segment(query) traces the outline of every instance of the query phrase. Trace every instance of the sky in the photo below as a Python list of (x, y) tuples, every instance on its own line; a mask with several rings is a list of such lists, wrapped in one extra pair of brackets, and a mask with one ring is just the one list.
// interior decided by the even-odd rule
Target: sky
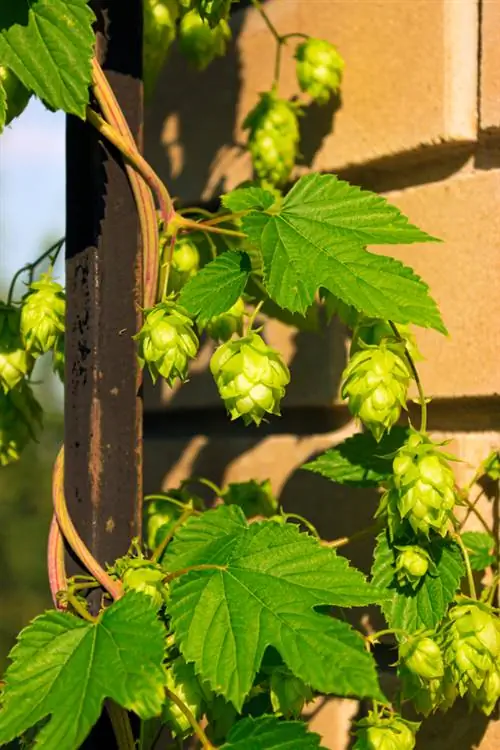
[(25, 263), (41, 255), (51, 241), (64, 235), (65, 213), (65, 121), (63, 113), (49, 113), (38, 100), (32, 100), (25, 112), (0, 134), (0, 291), (4, 291), (13, 273)]

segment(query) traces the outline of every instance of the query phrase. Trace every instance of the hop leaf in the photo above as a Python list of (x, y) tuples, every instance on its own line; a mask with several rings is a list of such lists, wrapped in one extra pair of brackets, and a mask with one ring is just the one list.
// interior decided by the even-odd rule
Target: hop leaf
[(170, 47), (175, 37), (176, 31), (176, 23), (179, 13), (178, 5), (176, 0), (144, 0), (143, 11), (144, 36), (143, 57), (143, 71), (145, 98), (149, 99), (154, 90), (158, 76), (165, 62)]
[(289, 371), (278, 352), (267, 345), (258, 334), (253, 332), (242, 338), (228, 341), (217, 349), (211, 359), (210, 367), (220, 394), (232, 419), (242, 418), (247, 426), (253, 421), (258, 426), (266, 413), (280, 415), (279, 406), (290, 378)]
[(297, 47), (295, 56), (297, 61), (296, 71), (299, 84), (302, 91), (308, 94), (320, 104), (325, 104), (333, 93), (339, 90), (345, 63), (335, 47), (325, 40), (310, 38)]
[(212, 62), (214, 58), (225, 54), (228, 41), (231, 37), (231, 32), (226, 21), (222, 18), (215, 28), (211, 28), (209, 23), (203, 20), (196, 11), (189, 11), (182, 19), (179, 32), (179, 40), (181, 51), (196, 68), (203, 70)]
[(195, 244), (188, 239), (180, 239), (175, 244), (169, 279), (169, 290), (175, 292), (180, 291), (185, 284), (197, 273), (200, 263), (200, 257), (199, 252)]
[(380, 716), (371, 711), (366, 718), (356, 723), (356, 732), (357, 740), (352, 750), (413, 750), (416, 742), (415, 734), (420, 724), (407, 721), (398, 715)]
[(266, 480), (260, 483), (254, 480), (247, 481), (249, 482), (235, 483), (231, 483), (223, 493), (222, 498), (227, 505), (238, 505), (242, 510), (247, 518), (251, 518), (260, 515), (266, 517), (271, 517), (275, 515), (278, 509), (279, 503), (272, 490), (270, 481)]
[(25, 349), (22, 341), (20, 325), (21, 324), (20, 311), (11, 305), (0, 304), (0, 387), (6, 392), (15, 387), (30, 373), (34, 362), (32, 356)]
[(42, 408), (34, 396), (32, 390), (26, 382), (22, 382), (6, 393), (0, 390), (0, 466), (5, 466), (19, 459), (20, 455), (30, 440), (36, 439), (36, 434), (42, 423)]
[(285, 717), (298, 717), (301, 713), (304, 707), (305, 703), (311, 701), (313, 697), (312, 690), (300, 679), (295, 676), (287, 669), (279, 667), (272, 671), (270, 682), (270, 692), (271, 702), (274, 712)]
[(230, 13), (231, 4), (236, 0), (194, 0), (201, 18), (207, 21), (211, 27), (214, 27), (223, 19), (227, 20)]
[(297, 113), (298, 107), (283, 99), (278, 98), (274, 92), (262, 93), (258, 105), (247, 115), (242, 128), (250, 130), (248, 143), (254, 169), (257, 176), (264, 185), (279, 186), (284, 184), (290, 175), (296, 160), (298, 152), (299, 130)]
[(342, 397), (347, 399), (350, 412), (361, 420), (372, 433), (377, 441), (380, 441), (384, 433), (390, 430), (399, 418), (402, 408), (406, 408), (406, 398), (411, 376), (403, 356), (405, 348), (400, 344), (389, 344), (385, 340), (377, 347), (370, 347), (354, 354), (343, 373)]
[(52, 275), (48, 273), (42, 275), (39, 281), (33, 282), (23, 300), (21, 311), (21, 332), (26, 349), (36, 356), (41, 355), (55, 348), (58, 340), (65, 330), (65, 298), (63, 286), (52, 280)]
[(159, 375), (165, 378), (171, 387), (177, 378), (184, 382), (187, 377), (189, 360), (196, 356), (199, 344), (198, 339), (193, 329), (193, 323), (184, 310), (169, 300), (158, 304), (153, 308), (146, 312), (144, 325), (140, 332), (135, 336), (139, 343), (139, 360), (142, 366), (147, 364), (154, 383)]
[(235, 333), (242, 337), (243, 331), (243, 325), (245, 310), (244, 303), (241, 296), (234, 305), (226, 312), (216, 316), (210, 319), (206, 326), (206, 330), (208, 334), (212, 339), (220, 341), (228, 341)]
[(398, 547), (399, 552), (397, 556), (395, 565), (398, 582), (402, 585), (406, 583), (413, 587), (417, 586), (428, 571), (431, 560), (429, 553), (421, 547), (414, 545), (409, 546)]
[[(204, 710), (206, 699), (211, 696), (210, 690), (202, 688), (196, 675), (192, 664), (187, 664), (182, 657), (178, 657), (168, 668), (166, 674), (166, 685), (190, 710), (196, 719), (200, 718)], [(169, 726), (174, 737), (183, 738), (190, 736), (193, 732), (191, 725), (184, 714), (176, 704), (167, 697), (162, 717)]]
[[(0, 86), (4, 86), (6, 111), (5, 124), (8, 125), (14, 119), (22, 114), (26, 107), (31, 97), (31, 92), (27, 89), (10, 69), (0, 64)], [(0, 133), (2, 128), (0, 126)]]

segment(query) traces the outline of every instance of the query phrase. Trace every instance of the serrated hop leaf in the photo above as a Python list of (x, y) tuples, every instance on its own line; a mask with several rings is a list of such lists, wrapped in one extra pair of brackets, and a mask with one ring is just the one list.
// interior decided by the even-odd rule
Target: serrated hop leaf
[(0, 303), (0, 387), (5, 393), (15, 387), (32, 371), (34, 359), (24, 346), (21, 333), (21, 317), (19, 309), (13, 306)]
[[(364, 349), (368, 346), (379, 346), (383, 340), (387, 340), (389, 344), (399, 343), (389, 322), (381, 319), (363, 318), (356, 326), (354, 330), (350, 350), (351, 356), (360, 350)], [(404, 341), (408, 352), (414, 361), (422, 360), (423, 358), (418, 348), (415, 337), (408, 325), (398, 324), (397, 329), (400, 336)]]
[(6, 97), (6, 125), (10, 124), (11, 121), (22, 114), (26, 107), (31, 97), (31, 92), (27, 89), (10, 69), (0, 64), (0, 82), (4, 89)]
[(145, 594), (150, 597), (158, 608), (162, 606), (168, 600), (168, 586), (164, 585), (165, 572), (160, 565), (141, 558), (129, 558), (126, 563), (126, 567), (122, 573), (122, 579), (124, 591), (137, 591)]
[(52, 279), (51, 273), (41, 275), (39, 280), (31, 284), (27, 293), (24, 297), (21, 310), (21, 332), (26, 349), (35, 356), (42, 355), (55, 347), (59, 338), (65, 332), (65, 295), (63, 287)]
[(431, 529), (444, 536), (446, 533), (449, 520), (456, 502), (454, 475), (444, 454), (437, 450), (437, 446), (425, 436), (414, 432), (397, 453), (393, 463), (393, 486), (389, 491), (389, 507), (396, 509), (402, 519), (407, 518), (414, 531), (428, 535)]
[[(212, 694), (201, 686), (192, 665), (186, 663), (182, 657), (177, 657), (166, 670), (166, 686), (171, 691), (187, 706), (197, 720), (201, 717), (207, 699)], [(185, 715), (175, 703), (167, 697), (162, 718), (169, 726), (174, 737), (185, 738), (193, 733), (192, 727)]]
[[(145, 530), (145, 540), (148, 547), (152, 550), (156, 549), (163, 539), (179, 518), (182, 511), (177, 505), (166, 499), (159, 499), (149, 500), (144, 503), (143, 519)], [(170, 494), (174, 494), (172, 490)]]
[(193, 322), (184, 310), (169, 300), (158, 304), (153, 308), (145, 313), (145, 321), (141, 331), (134, 337), (139, 343), (139, 358), (141, 365), (147, 364), (152, 378), (155, 383), (158, 376), (163, 376), (171, 387), (177, 378), (184, 382), (187, 378), (189, 361), (196, 356), (199, 345), (198, 339), (193, 329)]
[(298, 717), (301, 713), (304, 707), (305, 703), (311, 701), (313, 697), (312, 691), (302, 680), (298, 678), (285, 668), (278, 668), (272, 671), (270, 682), (270, 696), (273, 709), (276, 714), (286, 717)]
[(234, 305), (226, 312), (216, 316), (209, 320), (206, 326), (206, 331), (209, 336), (216, 341), (228, 341), (234, 334), (243, 335), (243, 328), (245, 309), (244, 303), (241, 296)]
[(177, 0), (144, 0), (143, 11), (143, 71), (145, 98), (149, 99), (155, 88), (158, 76), (166, 60), (171, 45), (176, 36), (176, 22), (179, 15)]
[(226, 21), (222, 18), (213, 29), (208, 22), (202, 19), (197, 11), (193, 10), (189, 12), (182, 18), (179, 31), (179, 42), (181, 50), (190, 62), (199, 70), (204, 70), (217, 56), (225, 56), (228, 41), (231, 37), (231, 31)]
[(286, 100), (278, 98), (274, 92), (267, 92), (262, 94), (257, 105), (247, 116), (242, 127), (250, 130), (248, 144), (255, 173), (261, 182), (273, 186), (283, 185), (289, 177), (297, 158), (299, 137), (298, 114), (299, 109), (296, 105)]
[(188, 239), (180, 239), (175, 244), (170, 271), (169, 282), (169, 289), (174, 292), (180, 291), (187, 281), (197, 273), (200, 263), (200, 257), (199, 252), (195, 244)]
[(357, 740), (352, 750), (411, 750), (415, 747), (416, 739), (415, 735), (419, 725), (413, 722), (406, 721), (396, 714), (388, 716), (378, 716), (373, 712), (369, 712), (368, 717), (362, 720), (356, 724), (356, 732)]
[(309, 95), (320, 104), (325, 104), (332, 94), (339, 91), (345, 64), (343, 59), (335, 47), (325, 40), (311, 38), (297, 46), (295, 57), (297, 61), (296, 69), (298, 82), (301, 90)]
[(37, 433), (42, 424), (43, 409), (36, 399), (30, 386), (26, 382), (22, 382), (14, 388), (5, 393), (0, 389), (0, 466), (5, 466), (18, 460), (26, 445), (32, 440), (36, 440)]
[(450, 668), (462, 696), (471, 688), (477, 696), (488, 679), (485, 689), (491, 695), (496, 683), (490, 676), (499, 671), (500, 659), (500, 622), (488, 605), (470, 600), (463, 604), (458, 604), (449, 610), (447, 620), (443, 625), (445, 662)]
[(404, 347), (400, 344), (388, 344), (384, 341), (377, 347), (369, 347), (356, 353), (350, 360), (342, 375), (342, 397), (348, 400), (348, 408), (353, 415), (359, 418), (372, 433), (376, 440), (380, 441), (384, 433), (390, 430), (399, 418), (402, 408), (406, 408), (407, 393), (411, 377), (410, 372), (404, 358)]
[(220, 394), (232, 419), (242, 418), (246, 426), (253, 422), (259, 426), (266, 413), (280, 416), (279, 405), (285, 393), (285, 386), (290, 382), (290, 374), (279, 353), (265, 343), (258, 333), (253, 332), (242, 338), (228, 341), (217, 349), (211, 358), (210, 367)]
[(429, 636), (423, 636), (411, 639), (401, 645), (399, 651), (400, 662), (411, 672), (425, 680), (429, 680), (444, 677), (444, 663), (441, 649), (438, 643)]
[(417, 586), (428, 571), (431, 560), (429, 553), (424, 549), (416, 545), (408, 545), (410, 546), (398, 547), (398, 552), (395, 563), (397, 580), (402, 585), (408, 584), (413, 587)]

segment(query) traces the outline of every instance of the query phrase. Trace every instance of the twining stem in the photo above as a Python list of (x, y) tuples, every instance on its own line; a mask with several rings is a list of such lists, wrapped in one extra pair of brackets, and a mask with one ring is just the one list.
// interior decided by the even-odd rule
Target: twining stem
[(240, 238), (245, 238), (248, 236), (244, 233), (239, 231), (227, 229), (218, 226), (214, 226), (208, 222), (197, 222), (193, 220), (182, 217), (178, 217), (178, 225), (180, 229), (187, 229), (193, 231), (199, 231), (209, 233), (218, 234)]
[(68, 587), (64, 555), (65, 555), (64, 544), (64, 540), (55, 515), (52, 519), (49, 535), (47, 551), (47, 560), (48, 574), (50, 589), (54, 606), (58, 609), (66, 609), (66, 604), (57, 596), (61, 592), (65, 592)]
[(54, 244), (33, 262), (28, 263), (16, 272), (11, 282), (8, 293), (7, 304), (12, 302), (17, 281), (22, 274), (29, 272), (33, 274), (35, 268), (41, 263), (48, 258), (50, 258), (51, 264), (54, 265), (65, 242), (65, 238), (63, 237)]
[(356, 532), (350, 536), (345, 536), (331, 541), (323, 540), (321, 542), (322, 546), (333, 548), (338, 548), (375, 534), (383, 528), (383, 521), (381, 520), (371, 526)]
[(110, 699), (106, 700), (106, 707), (116, 739), (118, 750), (135, 750), (136, 746), (128, 713), (120, 706)]
[(151, 557), (151, 561), (156, 563), (160, 560), (168, 545), (177, 531), (194, 512), (193, 509), (188, 507), (184, 511), (178, 520), (174, 524), (160, 544), (155, 549)]
[[(145, 501), (160, 500), (166, 500), (171, 504), (185, 511), (188, 506), (181, 501), (166, 494), (160, 494), (154, 494), (145, 496), (144, 499)], [(200, 511), (191, 508), (191, 513), (194, 515), (201, 515)]]
[(421, 418), (420, 431), (425, 434), (427, 427), (427, 402), (421, 381), (414, 361), (409, 351), (405, 340), (401, 335), (396, 325), (392, 321), (388, 321), (398, 341), (405, 345), (405, 356), (414, 378), (418, 391), (421, 410)]
[(487, 521), (477, 507), (477, 503), (484, 493), (484, 491), (480, 491), (478, 495), (474, 501), (472, 501), (467, 497), (463, 496), (461, 498), (468, 508), (468, 512), (464, 519), (460, 522), (459, 529), (463, 528), (463, 527), (471, 513), (475, 515), (480, 522), (487, 533), (491, 534), (491, 528)]
[(172, 691), (169, 688), (165, 687), (165, 691), (168, 698), (179, 708), (186, 718), (193, 729), (194, 732), (200, 741), (204, 750), (215, 750), (215, 746), (210, 742), (205, 732), (187, 705)]
[(470, 595), (472, 599), (477, 599), (477, 597), (475, 585), (472, 568), (468, 551), (459, 533), (453, 533), (453, 536), (460, 548), (464, 559), (469, 587)]
[(191, 572), (203, 571), (210, 570), (214, 570), (227, 571), (227, 566), (222, 565), (210, 564), (201, 564), (190, 566), (185, 568), (171, 573), (165, 576), (163, 580), (165, 584), (167, 584), (178, 578)]
[(79, 616), (83, 619), (89, 622), (94, 624), (98, 622), (98, 618), (94, 617), (91, 613), (89, 613), (78, 599), (69, 589), (66, 593), (66, 597), (67, 601)]

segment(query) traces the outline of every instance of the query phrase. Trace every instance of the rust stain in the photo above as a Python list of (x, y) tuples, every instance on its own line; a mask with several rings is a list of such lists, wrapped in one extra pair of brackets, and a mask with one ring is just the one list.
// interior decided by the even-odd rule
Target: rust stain
[(98, 508), (100, 503), (101, 495), (102, 457), (102, 411), (100, 401), (94, 392), (91, 405), (90, 426), (91, 432), (90, 436), (89, 453), (89, 464), (90, 496), (91, 502), (94, 508)]
[(105, 529), (106, 533), (113, 533), (116, 524), (112, 516), (110, 516), (107, 520), (105, 524)]

